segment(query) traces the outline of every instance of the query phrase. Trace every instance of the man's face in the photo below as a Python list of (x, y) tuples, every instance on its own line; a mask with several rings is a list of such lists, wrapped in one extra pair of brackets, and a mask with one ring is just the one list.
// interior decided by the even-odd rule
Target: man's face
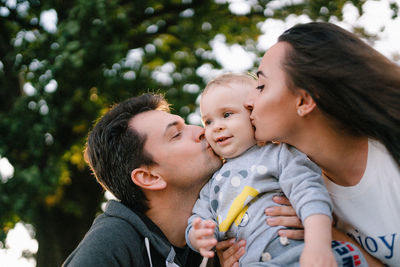
[(151, 167), (158, 175), (162, 176), (167, 183), (167, 187), (186, 190), (197, 190), (206, 183), (211, 176), (221, 165), (221, 160), (214, 153), (204, 137), (204, 129), (198, 126), (191, 125), (187, 125), (181, 117), (163, 111), (151, 110), (136, 115), (130, 122), (129, 125), (142, 135), (146, 135), (147, 137), (144, 147), (145, 151), (151, 155), (157, 164)]

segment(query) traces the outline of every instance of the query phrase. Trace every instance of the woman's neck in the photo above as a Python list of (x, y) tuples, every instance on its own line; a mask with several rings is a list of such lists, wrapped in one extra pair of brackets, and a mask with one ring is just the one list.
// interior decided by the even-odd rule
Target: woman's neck
[(321, 168), (325, 176), (338, 185), (347, 186), (352, 186), (358, 184), (364, 174), (366, 167), (368, 155), (368, 138), (366, 137), (353, 136), (346, 133), (335, 130), (328, 126), (323, 127), (322, 125), (316, 127), (312, 130), (308, 129), (299, 135), (292, 144), (305, 154)]

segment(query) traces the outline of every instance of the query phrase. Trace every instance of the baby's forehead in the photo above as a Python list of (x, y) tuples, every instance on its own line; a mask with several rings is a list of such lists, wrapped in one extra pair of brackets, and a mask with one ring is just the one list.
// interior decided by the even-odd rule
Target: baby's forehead
[(203, 104), (208, 102), (211, 101), (215, 104), (215, 100), (221, 100), (216, 103), (221, 104), (222, 104), (226, 102), (227, 101), (239, 101), (246, 95), (248, 90), (244, 88), (229, 86), (214, 86), (209, 88), (207, 89), (209, 90), (204, 91), (201, 96), (200, 100), (200, 104)]
[(229, 82), (224, 83), (215, 83), (207, 86), (203, 92), (202, 91), (201, 97), (208, 96), (206, 95), (212, 94), (214, 95), (220, 92), (223, 93), (229, 93), (231, 92), (235, 94), (243, 94), (243, 93), (247, 94), (249, 91), (248, 89), (252, 88), (257, 85), (255, 84), (257, 83), (247, 82)]

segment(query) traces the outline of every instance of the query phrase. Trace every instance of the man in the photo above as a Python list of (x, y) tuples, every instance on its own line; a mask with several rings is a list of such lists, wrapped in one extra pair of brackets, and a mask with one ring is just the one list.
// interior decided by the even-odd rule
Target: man
[(215, 155), (204, 137), (204, 129), (198, 126), (187, 125), (181, 117), (169, 113), (168, 104), (160, 95), (146, 94), (122, 102), (109, 111), (98, 121), (89, 135), (85, 156), (99, 183), (107, 190), (114, 194), (120, 201), (109, 201), (103, 214), (97, 217), (89, 231), (79, 245), (65, 261), (63, 266), (198, 266), (202, 259), (199, 254), (192, 251), (186, 246), (184, 232), (193, 206), (202, 187), (216, 170), (221, 166), (221, 160)]

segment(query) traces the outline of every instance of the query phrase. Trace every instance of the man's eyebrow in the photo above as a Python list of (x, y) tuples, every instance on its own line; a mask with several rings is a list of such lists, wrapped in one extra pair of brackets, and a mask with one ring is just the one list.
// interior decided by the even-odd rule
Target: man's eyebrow
[(257, 71), (256, 75), (257, 77), (258, 79), (260, 75), (266, 77), (264, 73), (261, 71)]
[(171, 127), (174, 127), (178, 125), (179, 123), (178, 121), (174, 121), (170, 123), (166, 126), (164, 133), (164, 136), (166, 136), (168, 131)]

